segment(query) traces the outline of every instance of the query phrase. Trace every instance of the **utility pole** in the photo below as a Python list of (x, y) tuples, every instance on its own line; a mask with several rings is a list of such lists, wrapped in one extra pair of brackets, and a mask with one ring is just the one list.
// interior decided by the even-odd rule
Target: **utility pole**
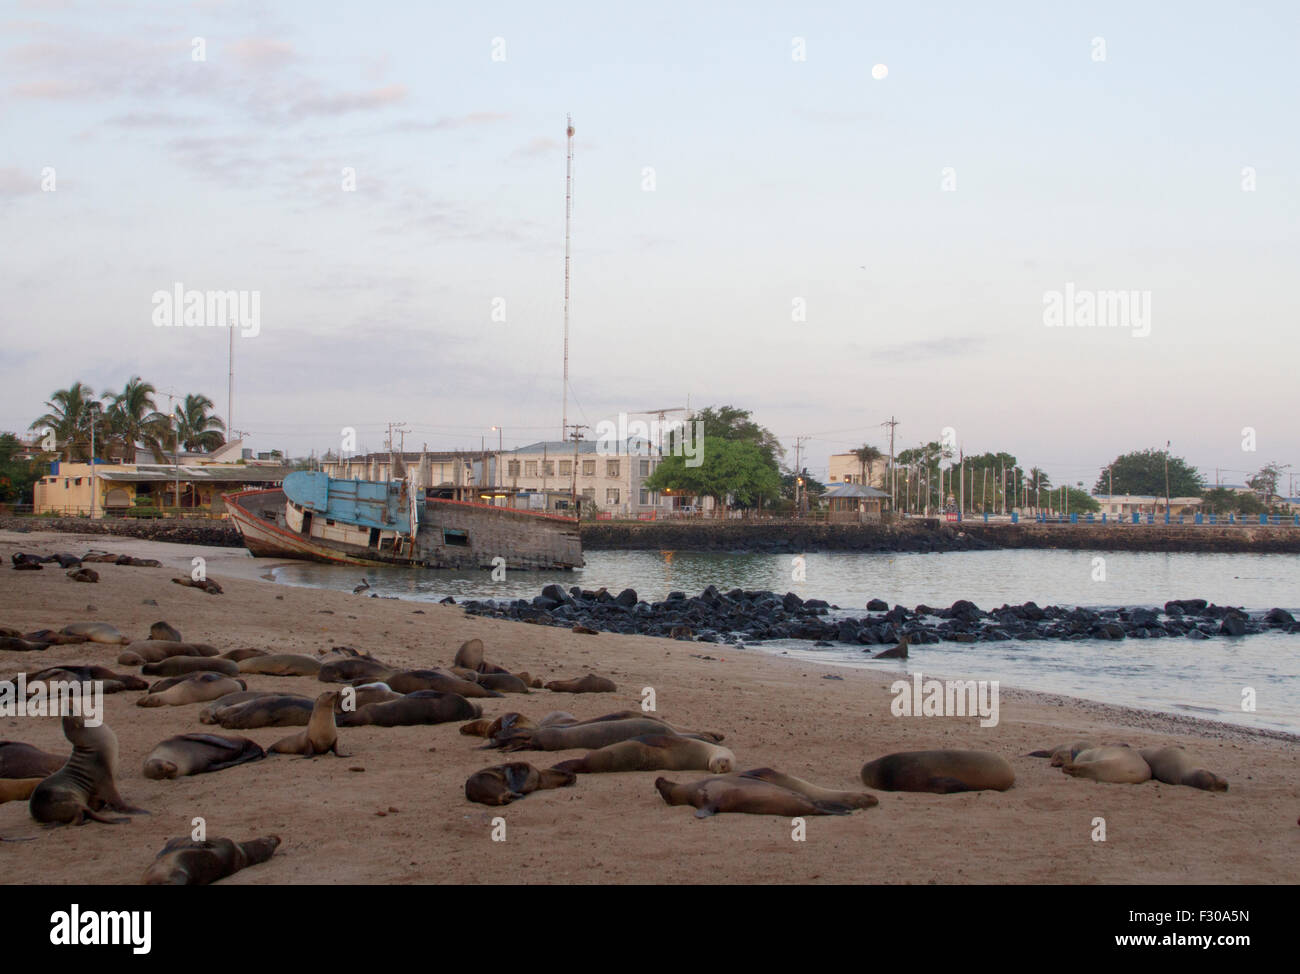
[(235, 322), (232, 320), (228, 327), (229, 333), (228, 370), (228, 407), (226, 425), (228, 431), (233, 430), (234, 426), (233, 419), (233, 384), (234, 380), (233, 359)]
[(1170, 491), (1168, 467), (1169, 455), (1169, 450), (1172, 442), (1167, 440), (1164, 462), (1165, 481), (1166, 489), (1166, 508), (1165, 513), (1167, 518), (1170, 510)]
[(794, 484), (794, 516), (799, 517), (801, 512), (800, 501), (801, 463), (800, 462), (802, 442), (808, 437), (804, 436), (796, 436), (796, 456)]
[(891, 507), (896, 506), (896, 478), (894, 470), (894, 447), (895, 429), (898, 424), (896, 418), (891, 415), (890, 419), (881, 424), (882, 427), (888, 427), (890, 432), (889, 436), (890, 450), (890, 473), (891, 495)]
[(581, 430), (589, 428), (585, 425), (575, 424), (572, 428), (572, 438), (574, 442), (574, 452), (571, 494), (571, 505), (575, 513), (575, 517), (580, 517), (578, 506), (576, 481), (578, 473), (579, 453), (579, 444), (581, 440)]

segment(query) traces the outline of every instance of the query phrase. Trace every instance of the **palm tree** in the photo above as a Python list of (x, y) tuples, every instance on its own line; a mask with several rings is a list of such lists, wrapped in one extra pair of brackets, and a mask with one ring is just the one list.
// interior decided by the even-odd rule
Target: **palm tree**
[(165, 462), (166, 444), (174, 435), (172, 417), (158, 411), (153, 398), (155, 387), (134, 375), (126, 384), (121, 392), (116, 394), (106, 391), (104, 397), (108, 401), (107, 418), (111, 435), (121, 444), (124, 462), (135, 462), (136, 443), (143, 443), (159, 463)]
[(57, 440), (63, 444), (62, 450), (64, 459), (70, 461), (76, 453), (84, 459), (89, 456), (91, 423), (96, 419), (91, 404), (94, 399), (93, 391), (85, 384), (79, 381), (68, 388), (57, 390), (45, 404), (49, 411), (33, 422), (29, 428), (33, 431), (48, 429), (53, 430)]
[(180, 444), (186, 451), (212, 452), (225, 444), (225, 426), (223, 421), (208, 414), (215, 406), (207, 396), (190, 394), (186, 396), (182, 404), (177, 406), (175, 412), (176, 431)]
[(1033, 490), (1035, 514), (1039, 509), (1039, 491), (1047, 491), (1051, 489), (1050, 477), (1040, 468), (1033, 466), (1025, 483), (1026, 493)]
[(886, 456), (879, 449), (870, 445), (865, 445), (850, 452), (860, 461), (860, 473), (860, 478), (863, 485), (870, 485), (870, 482), (874, 464)]

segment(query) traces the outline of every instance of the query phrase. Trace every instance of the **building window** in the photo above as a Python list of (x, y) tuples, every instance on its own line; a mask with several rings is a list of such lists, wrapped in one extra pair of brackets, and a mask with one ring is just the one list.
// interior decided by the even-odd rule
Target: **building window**
[(509, 460), (507, 466), (508, 476), (516, 478), (520, 475), (520, 461), (516, 460)]
[(543, 462), (542, 469), (543, 467), (543, 476), (552, 477), (555, 475), (555, 462), (548, 460)]
[(606, 503), (611, 505), (619, 503), (619, 490), (611, 488), (606, 490)]
[(650, 473), (650, 460), (639, 460), (639, 471), (641, 477), (647, 477)]
[(75, 486), (82, 486), (82, 477), (77, 477), (74, 481)]
[(538, 461), (525, 461), (525, 476), (530, 477), (537, 477), (538, 473)]
[(560, 461), (559, 468), (560, 476), (565, 477), (572, 477), (573, 461)]
[(582, 496), (585, 500), (594, 501), (595, 497), (595, 488), (583, 488), (582, 492)]
[(616, 460), (608, 460), (606, 467), (606, 476), (609, 478), (618, 478), (620, 475), (620, 461)]
[(595, 476), (596, 468), (596, 462), (593, 460), (582, 460), (582, 475), (590, 477)]
[(645, 506), (649, 505), (651, 502), (649, 496), (649, 492), (646, 488), (642, 487), (639, 493), (639, 501), (640, 505)]

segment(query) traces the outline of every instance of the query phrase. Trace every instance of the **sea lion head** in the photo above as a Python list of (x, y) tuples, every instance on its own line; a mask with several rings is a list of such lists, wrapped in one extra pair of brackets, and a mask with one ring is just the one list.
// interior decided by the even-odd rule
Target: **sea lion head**
[(1227, 780), (1216, 774), (1204, 769), (1199, 769), (1185, 774), (1182, 784), (1204, 790), (1219, 792), (1227, 791), (1229, 786)]
[(178, 769), (177, 765), (173, 762), (155, 758), (151, 758), (144, 763), (143, 772), (145, 777), (153, 779), (173, 779), (177, 777)]
[(729, 755), (716, 755), (709, 760), (708, 767), (709, 773), (720, 774), (730, 773), (734, 770), (732, 760)]

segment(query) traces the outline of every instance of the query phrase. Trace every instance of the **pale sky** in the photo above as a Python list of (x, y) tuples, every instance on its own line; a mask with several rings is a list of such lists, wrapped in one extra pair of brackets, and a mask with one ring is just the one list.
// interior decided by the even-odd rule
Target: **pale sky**
[[(595, 425), (626, 410), (729, 403), (748, 408), (790, 447), (805, 434), (812, 472), (825, 474), (826, 456), (869, 442), (888, 448), (881, 421), (897, 416), (899, 450), (953, 429), (967, 454), (1003, 449), (1067, 482), (1091, 482), (1117, 452), (1172, 444), (1209, 478), (1237, 482), (1269, 460), (1300, 465), (1296, 271), (1300, 264), (1300, 7), (1295, 4), (610, 3), (0, 2), (0, 326), (0, 429), (25, 431), (53, 390), (83, 379), (100, 392), (138, 373), (165, 391), (206, 393), (226, 414), (226, 330), (154, 327), (152, 294), (174, 288), (260, 291), (260, 334), (235, 340), (235, 424), (258, 450), (337, 450), (342, 426), (357, 428), (360, 448), (379, 449), (389, 420), (407, 423), (406, 448), (476, 448), (500, 424), (507, 448), (560, 435), (566, 112), (576, 125), (570, 421)], [(1044, 294), (1074, 290), (1147, 292), (1150, 328), (1045, 328)], [(1256, 429), (1257, 452), (1240, 449), (1245, 426)]]

